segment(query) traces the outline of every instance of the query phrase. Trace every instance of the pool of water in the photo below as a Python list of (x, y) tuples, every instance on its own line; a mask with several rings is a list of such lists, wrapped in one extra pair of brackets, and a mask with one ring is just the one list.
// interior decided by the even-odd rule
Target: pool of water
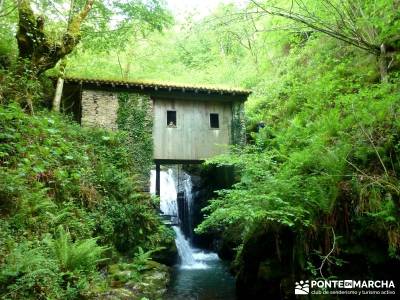
[(174, 267), (171, 276), (171, 282), (167, 293), (164, 299), (167, 300), (235, 300), (235, 282), (233, 276), (229, 273), (227, 264), (219, 259), (215, 253), (208, 253), (197, 250), (196, 249), (193, 255), (196, 261), (196, 264), (192, 266), (186, 266), (178, 265)]
[[(217, 254), (200, 250), (193, 247), (179, 226), (172, 226), (175, 233), (175, 241), (180, 259), (180, 263), (173, 268), (170, 285), (164, 300), (235, 300), (235, 280), (228, 271), (228, 265), (218, 258)], [(180, 224), (191, 224), (191, 215), (193, 212), (193, 202), (191, 177), (184, 172), (180, 173), (171, 168), (166, 171), (161, 171), (160, 176), (160, 209), (165, 216), (173, 216), (178, 218), (179, 214), (179, 210), (177, 202), (177, 192), (184, 192), (184, 198), (188, 220), (184, 219), (180, 220)], [(155, 193), (155, 181), (156, 175), (154, 170), (151, 174), (151, 192)], [(190, 226), (186, 229), (192, 230)], [(181, 184), (177, 184), (180, 179)]]

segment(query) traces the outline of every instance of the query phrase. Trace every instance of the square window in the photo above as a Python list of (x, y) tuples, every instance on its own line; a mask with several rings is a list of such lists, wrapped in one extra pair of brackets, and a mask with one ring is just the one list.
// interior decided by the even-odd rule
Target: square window
[(216, 129), (220, 128), (219, 127), (219, 114), (215, 113), (210, 113), (210, 127)]
[(176, 115), (176, 111), (172, 111), (168, 110), (167, 113), (167, 126), (170, 127), (175, 127), (177, 126)]

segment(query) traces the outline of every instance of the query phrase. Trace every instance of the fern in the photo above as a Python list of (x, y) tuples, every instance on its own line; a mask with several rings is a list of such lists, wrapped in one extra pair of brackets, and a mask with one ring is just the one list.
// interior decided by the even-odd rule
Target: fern
[(70, 234), (61, 225), (58, 229), (58, 237), (55, 239), (48, 242), (54, 254), (57, 258), (63, 271), (83, 271), (88, 272), (94, 270), (97, 264), (105, 260), (101, 258), (104, 253), (107, 249), (106, 247), (98, 246), (95, 238), (80, 240), (81, 241), (72, 242)]
[(13, 248), (2, 264), (0, 270), (0, 299), (27, 299), (40, 298), (40, 290), (36, 288), (40, 286), (43, 290), (42, 291), (46, 290), (46, 294), (52, 299), (56, 298), (56, 294), (60, 290), (59, 281), (59, 269), (56, 261), (46, 256), (46, 252), (45, 248), (40, 246), (32, 248), (32, 242), (22, 242)]
[(142, 247), (139, 246), (134, 256), (134, 264), (137, 271), (139, 271), (139, 272), (148, 268), (148, 262), (151, 261), (152, 258), (152, 254), (165, 249), (165, 247), (158, 247), (149, 251), (144, 251)]

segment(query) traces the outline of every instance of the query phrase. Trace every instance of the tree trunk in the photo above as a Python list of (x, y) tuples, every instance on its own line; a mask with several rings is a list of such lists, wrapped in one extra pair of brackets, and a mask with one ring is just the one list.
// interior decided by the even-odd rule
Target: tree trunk
[(19, 16), (18, 31), (16, 36), (18, 44), (20, 58), (24, 59), (29, 63), (29, 68), (34, 74), (38, 75), (55, 66), (57, 62), (71, 52), (80, 41), (81, 34), (80, 30), (81, 26), (91, 9), (95, 0), (86, 0), (85, 4), (81, 11), (73, 15), (71, 18), (66, 31), (59, 40), (54, 40), (54, 37), (49, 35), (44, 29), (45, 19), (43, 16), (36, 16), (31, 5), (31, 0), (20, 0), (18, 3), (18, 10)]
[(381, 44), (380, 49), (379, 64), (380, 73), (381, 77), (381, 82), (384, 83), (388, 83), (389, 78), (388, 73), (388, 58), (385, 44)]
[[(16, 4), (18, 11), (18, 29), (16, 36), (19, 53), (19, 66), (16, 71), (17, 75), (21, 76), (21, 78), (25, 78), (26, 74), (29, 74), (29, 81), (33, 82), (37, 82), (38, 77), (47, 70), (55, 67), (58, 62), (67, 55), (71, 53), (80, 40), (81, 34), (81, 25), (85, 20), (92, 8), (95, 0), (88, 0), (82, 1), (83, 5), (82, 9), (78, 12), (70, 12), (71, 14), (67, 28), (61, 37), (57, 38), (51, 31), (45, 30), (45, 17), (36, 13), (34, 0), (18, 0)], [(24, 104), (29, 112), (33, 114), (34, 103), (38, 98), (29, 89), (21, 92), (20, 102)], [(62, 91), (63, 80), (60, 78), (57, 84), (57, 91), (53, 103), (53, 110), (60, 111), (60, 103)]]
[(59, 79), (58, 77), (56, 91), (53, 101), (52, 108), (53, 111), (58, 112), (60, 111), (60, 107), (62, 94), (63, 89), (64, 79), (60, 77)]

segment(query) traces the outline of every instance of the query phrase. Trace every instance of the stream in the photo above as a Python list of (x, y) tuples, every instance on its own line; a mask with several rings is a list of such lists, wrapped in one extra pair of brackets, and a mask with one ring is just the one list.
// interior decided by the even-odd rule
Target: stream
[[(178, 250), (179, 258), (179, 264), (173, 267), (170, 286), (164, 299), (169, 300), (235, 300), (235, 283), (234, 279), (229, 272), (227, 263), (219, 259), (217, 254), (215, 253), (193, 247), (190, 242), (190, 237), (193, 233), (191, 218), (193, 211), (192, 185), (190, 175), (182, 171), (178, 173), (175, 169), (171, 168), (166, 171), (161, 171), (160, 176), (160, 209), (163, 214), (169, 216), (175, 223), (179, 223), (179, 226), (171, 226), (176, 233), (175, 241)], [(151, 172), (151, 193), (155, 194), (155, 171)], [(180, 206), (180, 210), (178, 210), (178, 192), (184, 193), (184, 204)], [(184, 209), (185, 213), (180, 212)]]

